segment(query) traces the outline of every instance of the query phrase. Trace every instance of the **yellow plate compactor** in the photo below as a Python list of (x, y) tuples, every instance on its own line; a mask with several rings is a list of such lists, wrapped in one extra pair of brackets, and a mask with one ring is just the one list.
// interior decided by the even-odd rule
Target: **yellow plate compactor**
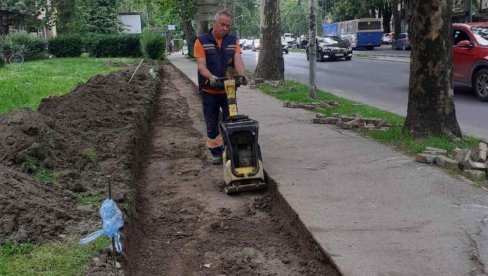
[(223, 190), (228, 194), (246, 191), (259, 190), (266, 189), (266, 184), (260, 148), (258, 141), (259, 127), (259, 123), (245, 115), (238, 115), (236, 96), (236, 87), (240, 86), (241, 76), (236, 76), (233, 78), (224, 80), (224, 86), (227, 96), (229, 111), (229, 117), (223, 119), (220, 124), (220, 128), (224, 143), (223, 164), (225, 185)]

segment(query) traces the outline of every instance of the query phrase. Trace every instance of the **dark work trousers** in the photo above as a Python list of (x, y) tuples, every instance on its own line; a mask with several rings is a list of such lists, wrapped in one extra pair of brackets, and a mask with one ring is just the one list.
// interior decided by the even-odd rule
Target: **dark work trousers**
[(220, 134), (219, 125), (219, 114), (222, 110), (222, 118), (226, 118), (229, 114), (228, 109), (227, 98), (226, 94), (211, 94), (200, 90), (200, 94), (202, 101), (203, 111), (206, 124), (207, 134), (207, 145), (210, 151), (213, 156), (218, 156), (222, 155), (224, 147), (223, 146), (222, 137)]

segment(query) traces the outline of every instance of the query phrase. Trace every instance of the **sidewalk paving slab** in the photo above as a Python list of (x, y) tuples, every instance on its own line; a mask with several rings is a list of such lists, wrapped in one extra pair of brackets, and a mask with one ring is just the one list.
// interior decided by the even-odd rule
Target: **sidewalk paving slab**
[[(343, 275), (487, 275), (485, 266), (488, 262), (488, 234), (486, 223), (488, 216), (488, 202), (487, 191), (460, 177), (452, 176), (437, 167), (414, 162), (413, 158), (359, 135), (352, 131), (336, 129), (332, 126), (311, 124), (315, 113), (303, 110), (284, 108), (282, 102), (255, 89), (240, 87), (238, 93), (239, 113), (248, 115), (260, 123), (260, 142), (266, 172), (278, 183), (278, 191), (296, 213), (318, 243), (329, 255)], [(196, 83), (196, 63), (180, 55), (171, 55), (169, 61)]]

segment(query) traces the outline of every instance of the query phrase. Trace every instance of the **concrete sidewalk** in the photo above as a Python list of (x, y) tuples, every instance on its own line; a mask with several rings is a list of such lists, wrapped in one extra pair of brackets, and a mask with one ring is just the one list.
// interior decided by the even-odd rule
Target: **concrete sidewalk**
[[(488, 217), (488, 195), (486, 190), (475, 186), (471, 182), (456, 178), (435, 167), (414, 162), (412, 158), (361, 136), (352, 131), (340, 130), (329, 126), (312, 124), (313, 112), (283, 107), (283, 103), (254, 89), (241, 87), (238, 92), (239, 112), (259, 121), (260, 125), (260, 142), (266, 171), (278, 184), (279, 191), (332, 260), (344, 275), (487, 275), (485, 266), (488, 262), (488, 233), (485, 223)], [(196, 83), (196, 64), (180, 55), (173, 55), (168, 58), (172, 63)]]

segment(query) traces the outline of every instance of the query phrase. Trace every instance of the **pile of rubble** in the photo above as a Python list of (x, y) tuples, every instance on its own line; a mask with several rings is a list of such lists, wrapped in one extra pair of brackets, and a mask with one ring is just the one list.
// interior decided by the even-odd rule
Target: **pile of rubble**
[(486, 142), (480, 142), (474, 150), (456, 148), (448, 155), (446, 150), (436, 148), (428, 147), (421, 153), (416, 156), (415, 160), (418, 162), (430, 164), (435, 164), (441, 167), (453, 170), (462, 170), (464, 176), (472, 180), (481, 182), (486, 181), (488, 166), (487, 156), (488, 150), (488, 146)]
[(345, 116), (335, 113), (330, 116), (328, 116), (321, 114), (316, 114), (316, 118), (312, 120), (314, 124), (334, 124), (344, 129), (352, 129), (373, 130), (387, 130), (390, 126), (387, 121), (383, 119), (371, 118), (364, 118), (357, 116)]
[(327, 109), (333, 108), (337, 108), (339, 105), (339, 103), (335, 101), (326, 102), (314, 103), (303, 104), (299, 103), (293, 103), (288, 101), (284, 101), (284, 107), (291, 108), (300, 108), (308, 110), (314, 110), (318, 108)]

